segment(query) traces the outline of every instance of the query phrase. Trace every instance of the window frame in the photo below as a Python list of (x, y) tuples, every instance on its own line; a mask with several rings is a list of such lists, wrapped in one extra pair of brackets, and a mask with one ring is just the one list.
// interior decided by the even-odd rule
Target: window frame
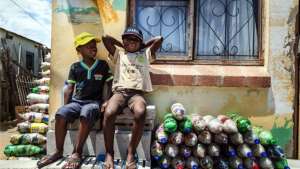
[[(262, 0), (258, 0), (258, 16), (259, 16), (257, 21), (258, 25), (258, 31), (257, 29), (258, 37), (258, 58), (249, 60), (237, 59), (232, 60), (222, 59), (206, 59), (196, 58), (197, 52), (196, 44), (197, 44), (196, 40), (197, 28), (196, 29), (197, 23), (197, 17), (195, 14), (196, 8), (197, 10), (196, 0), (188, 0), (188, 7), (187, 12), (188, 10), (187, 27), (187, 37), (189, 38), (187, 46), (187, 55), (183, 58), (175, 57), (171, 55), (166, 55), (172, 58), (163, 57), (158, 59), (156, 56), (153, 56), (154, 60), (152, 64), (182, 64), (199, 65), (203, 64), (208, 65), (251, 65), (260, 66), (264, 65), (264, 56), (263, 58), (264, 53), (263, 49), (265, 48), (263, 33), (264, 23), (266, 20), (264, 12), (265, 7), (264, 4), (265, 2)], [(133, 25), (134, 23), (136, 12), (136, 0), (128, 0), (127, 17), (126, 26)]]
[[(30, 71), (34, 72), (35, 71), (35, 67), (34, 62), (35, 64), (34, 59), (35, 61), (35, 56), (34, 52), (28, 51), (26, 51), (25, 55), (26, 59), (25, 64), (26, 62), (26, 68), (29, 72)], [(29, 59), (32, 59), (30, 63), (29, 60)], [(33, 67), (29, 68), (29, 66), (30, 65)]]

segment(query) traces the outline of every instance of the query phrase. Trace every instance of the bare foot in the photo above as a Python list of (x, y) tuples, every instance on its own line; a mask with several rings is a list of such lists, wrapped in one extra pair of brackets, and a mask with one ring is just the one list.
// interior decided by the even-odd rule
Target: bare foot
[(104, 169), (114, 169), (114, 164), (113, 155), (112, 155), (108, 153), (106, 153), (105, 161), (104, 165)]
[(55, 162), (63, 157), (62, 152), (54, 152), (56, 153), (46, 156), (44, 156), (41, 160), (40, 159), (37, 163), (38, 168), (41, 168)]

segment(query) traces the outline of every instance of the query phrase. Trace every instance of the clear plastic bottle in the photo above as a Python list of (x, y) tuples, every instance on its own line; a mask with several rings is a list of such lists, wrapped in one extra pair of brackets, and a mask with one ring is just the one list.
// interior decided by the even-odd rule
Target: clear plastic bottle
[(200, 162), (201, 169), (213, 169), (214, 163), (211, 157), (210, 156), (206, 156), (203, 158), (201, 158), (199, 164)]
[(244, 158), (250, 158), (254, 155), (253, 154), (251, 150), (247, 144), (241, 144), (243, 145), (239, 145), (237, 149), (238, 155), (239, 157)]
[(235, 133), (229, 136), (230, 140), (230, 142), (234, 145), (239, 145), (244, 143), (244, 142), (242, 134), (238, 133)]
[(199, 160), (196, 158), (191, 156), (191, 157), (188, 158), (186, 163), (186, 167), (189, 169), (199, 169)]
[(266, 152), (264, 147), (260, 144), (255, 144), (251, 146), (253, 154), (255, 157), (259, 157), (259, 158), (263, 157), (267, 157), (268, 156), (267, 152)]
[(232, 157), (234, 158), (229, 158), (229, 164), (230, 168), (235, 169), (244, 169), (243, 163), (241, 159), (237, 157)]
[(168, 155), (168, 156), (173, 158), (177, 156), (179, 152), (179, 150), (177, 146), (172, 144), (167, 144), (165, 148), (165, 154)]
[(208, 154), (212, 157), (216, 157), (220, 156), (220, 149), (219, 145), (218, 145), (214, 143), (213, 143), (209, 145), (208, 150)]
[(206, 130), (204, 130), (200, 132), (198, 136), (198, 141), (201, 143), (206, 144), (210, 144), (212, 141), (212, 136), (210, 132)]
[(259, 161), (259, 165), (261, 169), (274, 169), (274, 167), (272, 161), (268, 158), (260, 158)]
[(226, 134), (222, 132), (218, 134), (215, 134), (214, 137), (214, 142), (218, 144), (228, 144), (228, 138), (227, 134)]
[(204, 158), (206, 154), (206, 150), (204, 145), (200, 143), (199, 142), (193, 150), (193, 155), (196, 157), (200, 158)]

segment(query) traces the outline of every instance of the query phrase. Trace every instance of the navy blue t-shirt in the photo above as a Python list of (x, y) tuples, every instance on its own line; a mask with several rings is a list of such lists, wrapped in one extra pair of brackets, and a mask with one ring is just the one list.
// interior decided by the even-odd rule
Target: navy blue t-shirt
[(74, 63), (71, 66), (68, 79), (68, 83), (75, 84), (75, 95), (72, 97), (78, 100), (101, 100), (102, 96), (103, 84), (104, 86), (105, 81), (108, 81), (112, 79), (112, 75), (109, 67), (106, 61), (96, 59), (94, 63), (91, 67), (89, 67), (82, 61)]

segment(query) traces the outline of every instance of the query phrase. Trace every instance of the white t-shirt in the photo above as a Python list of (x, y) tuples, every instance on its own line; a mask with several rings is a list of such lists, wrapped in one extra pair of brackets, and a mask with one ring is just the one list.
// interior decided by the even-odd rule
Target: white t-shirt
[(140, 90), (146, 92), (150, 92), (153, 90), (152, 87), (149, 70), (149, 58), (151, 57), (151, 53), (150, 48), (147, 48), (145, 52), (138, 52), (132, 53), (126, 52), (123, 50), (116, 48), (113, 58), (113, 60), (115, 63), (115, 70), (112, 90), (114, 91), (118, 89), (131, 89)]

